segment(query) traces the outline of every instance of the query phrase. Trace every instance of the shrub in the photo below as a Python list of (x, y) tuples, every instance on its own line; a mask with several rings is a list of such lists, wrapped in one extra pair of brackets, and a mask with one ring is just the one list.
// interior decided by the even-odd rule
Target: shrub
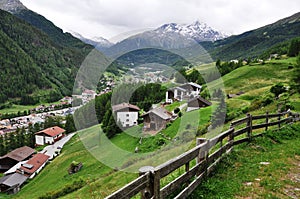
[(178, 107), (174, 109), (174, 113), (176, 114), (180, 112), (180, 109)]
[(182, 115), (182, 112), (179, 112), (178, 115), (180, 117), (182, 117), (183, 113)]

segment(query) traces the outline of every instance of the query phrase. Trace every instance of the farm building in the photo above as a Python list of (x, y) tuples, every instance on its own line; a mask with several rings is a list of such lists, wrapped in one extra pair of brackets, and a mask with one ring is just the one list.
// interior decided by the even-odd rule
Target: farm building
[(35, 152), (35, 150), (27, 146), (25, 146), (16, 149), (1, 157), (0, 158), (0, 171), (4, 172), (8, 170), (12, 167), (20, 162), (30, 158)]
[(14, 194), (18, 192), (19, 192), (20, 188), (24, 182), (29, 178), (25, 176), (18, 173), (14, 173), (9, 175), (3, 176), (0, 180), (0, 192), (7, 192), (9, 194)]
[(173, 114), (163, 108), (159, 107), (151, 110), (148, 112), (142, 115), (142, 116), (144, 120), (144, 130), (147, 131), (157, 131), (166, 128), (166, 124), (172, 120), (173, 118)]
[(187, 110), (187, 112), (194, 110), (201, 109), (199, 108), (210, 106), (211, 104), (212, 103), (203, 98), (199, 96), (198, 96), (194, 98), (193, 98), (188, 101)]

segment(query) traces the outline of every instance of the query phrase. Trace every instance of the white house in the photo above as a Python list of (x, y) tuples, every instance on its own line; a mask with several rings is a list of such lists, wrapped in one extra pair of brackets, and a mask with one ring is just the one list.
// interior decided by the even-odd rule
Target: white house
[(53, 126), (55, 127), (48, 128), (44, 130), (40, 131), (35, 134), (36, 145), (52, 144), (54, 143), (63, 137), (63, 132), (64, 134), (65, 130), (57, 126)]
[(128, 103), (124, 103), (120, 104), (112, 106), (112, 109), (114, 113), (116, 113), (117, 118), (117, 122), (120, 122), (123, 128), (124, 127), (129, 127), (134, 126), (138, 124), (138, 113), (140, 109), (136, 106)]
[(187, 100), (194, 97), (198, 96), (200, 93), (202, 86), (192, 82), (190, 82), (176, 87), (169, 89), (168, 90), (166, 93), (166, 102), (169, 103), (173, 103), (174, 100), (177, 101)]

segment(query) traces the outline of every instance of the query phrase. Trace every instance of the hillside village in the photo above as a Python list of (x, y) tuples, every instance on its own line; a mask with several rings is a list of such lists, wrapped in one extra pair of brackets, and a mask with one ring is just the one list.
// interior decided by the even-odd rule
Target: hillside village
[[(187, 198), (300, 198), (299, 164), (300, 128), (300, 13), (287, 12), (282, 4), (281, 13), (275, 12), (275, 2), (267, 3), (269, 12), (261, 5), (260, 9), (251, 9), (251, 17), (240, 17), (241, 26), (246, 27), (248, 20), (271, 17), (270, 13), (285, 17), (264, 26), (235, 35), (230, 35), (199, 21), (188, 25), (164, 21), (180, 15), (180, 21), (189, 20), (205, 12), (195, 3), (174, 1), (171, 5), (155, 2), (155, 6), (145, 6), (143, 2), (134, 2), (135, 13), (125, 7), (131, 3), (116, 2), (110, 11), (102, 1), (103, 10), (95, 10), (100, 4), (91, 1), (83, 6), (79, 1), (65, 7), (65, 1), (59, 2), (59, 8), (55, 6), (57, 1), (46, 7), (53, 9), (60, 20), (71, 19), (81, 31), (92, 31), (86, 35), (101, 34), (102, 30), (129, 30), (151, 22), (156, 28), (120, 36), (110, 41), (101, 37), (88, 38), (64, 27), (57, 27), (55, 22), (28, 8), (20, 0), (0, 0), (0, 199), (101, 198), (111, 199), (140, 198), (144, 199)], [(72, 13), (79, 4), (84, 20), (94, 19), (91, 27), (85, 27), (74, 18), (79, 13)], [(223, 25), (228, 23), (222, 15), (223, 4), (214, 5), (219, 14), (209, 18)], [(239, 5), (226, 2), (226, 12), (229, 17), (238, 15)], [(240, 27), (229, 25), (227, 29), (238, 33)], [(92, 68), (92, 74), (84, 74), (87, 66)], [(148, 11), (153, 7), (155, 11), (155, 17)], [(91, 85), (92, 80), (99, 76), (95, 85)], [(136, 13), (140, 14), (133, 21), (131, 17)], [(159, 13), (158, 7), (163, 5), (163, 12)], [(166, 24), (156, 24), (158, 18)], [(84, 15), (87, 8), (90, 16)], [(115, 13), (113, 19), (108, 13)], [(102, 71), (101, 67), (110, 64)], [(99, 28), (98, 32), (91, 28)], [(211, 2), (207, 2), (207, 9)]]
[[(0, 180), (1, 192), (13, 193), (14, 194), (20, 191), (21, 187), (27, 179), (32, 179), (45, 167), (47, 163), (58, 155), (63, 148), (63, 146), (74, 134), (65, 135), (65, 130), (57, 126), (54, 126), (35, 133), (35, 146), (43, 146), (47, 145), (43, 150), (39, 152), (27, 146), (20, 147), (8, 153), (0, 158), (0, 169), (5, 175)], [(128, 128), (138, 125), (139, 118), (143, 118), (143, 133), (154, 135), (158, 132), (166, 128), (168, 123), (175, 121), (179, 115), (174, 112), (168, 111), (163, 106), (177, 102), (185, 101), (181, 109), (185, 108), (189, 111), (196, 110), (202, 107), (210, 106), (211, 103), (199, 96), (202, 86), (195, 83), (190, 82), (168, 89), (165, 94), (165, 103), (140, 115), (140, 108), (134, 105), (127, 103), (123, 103), (111, 106), (113, 113), (116, 114), (116, 120), (121, 127)], [(22, 128), (28, 129), (29, 125), (42, 124), (45, 122), (45, 118), (57, 116), (65, 116), (69, 114), (73, 115), (76, 110), (81, 107), (74, 107), (58, 110), (52, 110), (56, 107), (52, 105), (48, 106), (40, 106), (30, 111), (39, 112), (50, 111), (43, 113), (34, 113), (28, 116), (13, 118), (1, 121), (3, 134), (12, 133), (17, 129)], [(82, 99), (83, 106), (97, 97), (96, 92), (89, 90), (84, 90), (81, 96), (73, 96), (74, 99)], [(64, 104), (71, 104), (73, 100), (69, 96), (59, 100)]]

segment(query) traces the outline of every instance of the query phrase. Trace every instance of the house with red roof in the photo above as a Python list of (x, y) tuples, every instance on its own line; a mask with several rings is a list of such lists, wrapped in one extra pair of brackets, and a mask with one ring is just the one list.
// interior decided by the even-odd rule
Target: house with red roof
[(38, 132), (35, 135), (36, 145), (39, 145), (52, 144), (61, 139), (64, 135), (65, 130), (57, 126), (53, 126), (55, 127), (51, 127)]
[(48, 161), (50, 157), (51, 156), (46, 155), (42, 153), (38, 153), (35, 155), (19, 168), (18, 168), (16, 172), (21, 174), (27, 177), (32, 178), (41, 171), (44, 166), (45, 166)]

